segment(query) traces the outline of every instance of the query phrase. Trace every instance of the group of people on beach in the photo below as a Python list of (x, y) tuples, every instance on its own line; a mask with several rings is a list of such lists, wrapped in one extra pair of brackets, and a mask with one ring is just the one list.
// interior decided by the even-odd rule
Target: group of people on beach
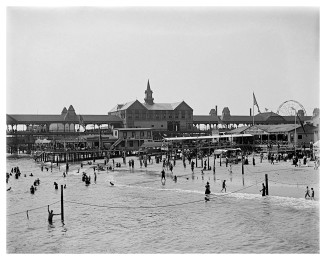
[(311, 188), (311, 194), (310, 196), (310, 191), (308, 185), (306, 188), (305, 198), (306, 200), (308, 196), (311, 200), (314, 200), (314, 190), (315, 189)]

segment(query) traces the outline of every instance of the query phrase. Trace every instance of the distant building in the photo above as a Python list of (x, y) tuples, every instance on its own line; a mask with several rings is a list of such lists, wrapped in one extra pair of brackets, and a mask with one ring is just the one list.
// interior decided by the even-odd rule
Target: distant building
[(306, 145), (308, 148), (309, 143), (315, 141), (314, 132), (317, 128), (309, 124), (304, 125), (304, 129), (298, 124), (281, 124), (273, 125), (267, 124), (269, 125), (262, 125), (244, 126), (230, 131), (229, 134), (252, 134), (256, 143), (261, 143), (265, 144), (270, 143), (275, 144), (285, 142), (294, 144), (295, 142), (299, 146)]
[(153, 140), (152, 128), (118, 128), (117, 129), (113, 129), (113, 137), (119, 139), (112, 145), (111, 149), (119, 150), (132, 151), (137, 150), (141, 147), (144, 142), (152, 142)]
[(118, 117), (122, 120), (124, 128), (151, 128), (157, 130), (180, 131), (193, 130), (193, 109), (183, 101), (175, 103), (154, 103), (154, 99), (152, 95), (153, 91), (151, 90), (149, 81), (148, 81), (145, 93), (144, 103), (142, 103), (137, 100), (122, 104), (118, 104), (107, 114)]

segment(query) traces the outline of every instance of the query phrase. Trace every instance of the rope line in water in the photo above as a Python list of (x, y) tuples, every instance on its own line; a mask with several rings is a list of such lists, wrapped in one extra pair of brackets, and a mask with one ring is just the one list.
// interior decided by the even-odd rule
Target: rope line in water
[[(199, 200), (186, 202), (173, 204), (164, 205), (150, 206), (112, 206), (93, 204), (84, 203), (73, 201), (64, 200), (64, 201), (69, 203), (82, 205), (87, 206), (102, 207), (112, 209), (127, 209), (146, 208), (161, 208), (168, 207), (177, 206), (195, 203), (202, 202), (203, 200), (201, 199)], [(219, 195), (210, 194), (217, 197), (222, 196), (228, 195), (248, 188), (256, 185), (257, 184), (253, 184), (249, 186), (247, 186), (245, 187), (235, 191)]]
[(269, 179), (269, 181), (280, 184), (293, 185), (297, 186), (300, 185), (306, 186), (307, 185), (316, 185), (319, 183), (308, 183), (310, 184), (304, 183), (290, 183), (278, 182), (271, 179)]
[(36, 208), (25, 210), (23, 211), (10, 214), (5, 215), (8, 216), (19, 214), (24, 213), (26, 213), (26, 211), (28, 215), (28, 212), (39, 209), (42, 208), (47, 207), (49, 205), (49, 206), (57, 203), (61, 201), (60, 200), (58, 201), (57, 201), (53, 203), (47, 205)]
[[(306, 183), (289, 183), (281, 182), (270, 179), (268, 179), (269, 181), (280, 184), (292, 185), (296, 186), (303, 185), (301, 186), (309, 185)], [(283, 169), (275, 169), (277, 170), (265, 171), (261, 171), (264, 172), (271, 172), (281, 170), (285, 170)], [(250, 171), (246, 166), (246, 170), (247, 170), (251, 173), (256, 173), (254, 174), (260, 173), (262, 172), (254, 172)], [(310, 186), (311, 185), (317, 185), (320, 183), (309, 183)]]
[(216, 197), (218, 197), (223, 196), (238, 192), (239, 191), (240, 191), (244, 190), (253, 186), (255, 186), (258, 184), (252, 184), (252, 185), (244, 187), (244, 188), (234, 191), (218, 195), (214, 194), (209, 194)]
[(112, 209), (129, 209), (146, 208), (160, 208), (176, 206), (188, 204), (200, 202), (204, 201), (202, 200), (203, 199), (199, 200), (187, 202), (175, 204), (162, 205), (152, 206), (115, 206), (110, 206), (93, 204), (83, 203), (72, 201), (66, 201), (65, 199), (65, 202), (76, 204), (78, 204), (87, 206), (102, 207)]

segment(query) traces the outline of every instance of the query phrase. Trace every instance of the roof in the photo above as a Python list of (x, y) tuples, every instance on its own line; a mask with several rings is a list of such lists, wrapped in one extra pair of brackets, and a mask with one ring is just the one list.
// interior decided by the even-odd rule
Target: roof
[(185, 137), (174, 137), (164, 138), (165, 141), (175, 141), (192, 140), (202, 140), (217, 139), (226, 138), (233, 137), (231, 138), (240, 137), (248, 137), (253, 136), (250, 134), (229, 134), (225, 135), (221, 135), (203, 136)]
[(11, 119), (17, 120), (16, 121), (16, 123), (19, 124), (38, 122), (42, 123), (51, 122), (60, 122), (64, 121), (64, 117), (61, 115), (48, 115), (22, 114), (13, 114), (9, 115), (6, 115)]
[[(251, 126), (246, 129), (244, 129), (240, 132), (249, 133), (250, 133), (256, 129), (259, 129), (267, 133), (286, 133), (291, 131), (295, 129), (300, 127), (300, 125), (290, 124), (278, 124), (276, 125), (257, 125)], [(235, 128), (234, 130), (236, 130)]]
[(183, 102), (181, 101), (182, 102), (170, 103), (155, 103), (152, 105), (146, 104), (148, 103), (143, 103), (144, 107), (145, 107), (149, 110), (175, 110), (175, 108), (176, 108)]
[(164, 142), (144, 142), (141, 146), (141, 148), (145, 148), (154, 147), (152, 148), (157, 147), (162, 147), (162, 143)]
[(97, 122), (122, 122), (122, 119), (117, 116), (111, 115), (82, 115), (84, 122), (84, 123)]
[[(295, 120), (299, 120), (297, 119), (299, 118), (295, 119), (295, 116), (283, 116), (283, 117), (286, 121), (295, 122)], [(312, 116), (301, 116), (299, 117), (301, 121), (307, 121), (312, 119)]]
[(115, 112), (120, 110), (121, 108), (121, 106), (122, 108), (124, 104), (118, 104), (110, 110), (109, 113), (111, 112)]
[[(58, 123), (67, 121), (77, 123), (79, 123), (79, 116), (74, 116), (73, 119), (68, 119), (63, 115), (40, 115), (30, 114), (8, 115), (7, 113), (7, 124), (21, 124), (42, 123)], [(118, 122), (122, 122), (122, 121), (119, 117), (111, 115), (82, 115), (82, 116), (84, 123), (101, 123)]]
[(291, 124), (280, 124), (276, 125), (256, 125), (257, 127), (258, 128), (267, 132), (271, 133), (284, 132), (288, 132), (293, 130), (299, 127), (299, 125)]
[(246, 130), (247, 129), (251, 127), (249, 126), (241, 126), (243, 127), (239, 127), (228, 132), (228, 133), (233, 134), (239, 134)]
[(114, 130), (130, 131), (143, 130), (154, 130), (151, 128), (114, 128)]
[(222, 123), (222, 122), (219, 116), (211, 115), (193, 115), (193, 119), (194, 123), (205, 122), (218, 123)]

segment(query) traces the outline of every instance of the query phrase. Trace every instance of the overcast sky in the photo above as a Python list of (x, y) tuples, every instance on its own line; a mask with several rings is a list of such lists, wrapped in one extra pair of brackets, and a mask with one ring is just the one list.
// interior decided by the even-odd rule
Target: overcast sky
[(59, 114), (64, 107), (74, 106), (77, 114), (105, 114), (117, 104), (131, 101), (137, 99), (143, 103), (148, 78), (153, 92), (154, 102), (161, 103), (184, 101), (193, 108), (195, 115), (204, 115), (217, 105), (220, 114), (223, 108), (228, 106), (232, 115), (248, 115), (253, 102), (252, 93), (254, 92), (262, 112), (267, 108), (275, 112), (280, 104), (287, 100), (298, 100), (311, 116), (313, 108), (319, 107), (319, 10), (315, 8), (223, 8), (219, 7), (199, 8), (89, 8), (57, 8), (9, 7), (7, 11), (7, 114)]

